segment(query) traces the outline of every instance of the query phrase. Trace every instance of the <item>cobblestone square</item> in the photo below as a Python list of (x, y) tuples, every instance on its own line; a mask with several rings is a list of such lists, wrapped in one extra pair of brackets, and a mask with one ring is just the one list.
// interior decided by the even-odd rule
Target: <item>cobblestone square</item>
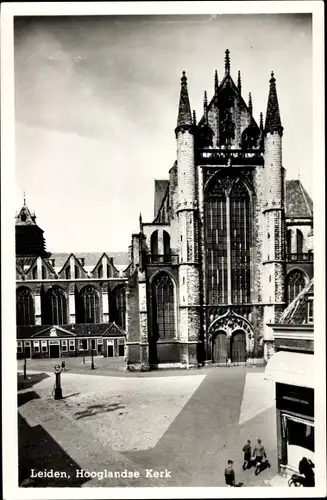
[[(107, 362), (100, 370), (88, 371), (87, 365), (82, 367), (83, 374), (77, 364), (61, 376), (63, 400), (53, 400), (54, 375), (52, 371), (52, 361), (31, 361), (25, 382), (19, 365), (19, 418), (20, 467), (36, 471), (53, 470), (65, 473), (59, 478), (47, 477), (35, 478), (34, 486), (92, 486), (96, 487), (131, 486), (225, 486), (224, 469), (228, 458), (234, 461), (237, 482), (249, 486), (268, 486), (276, 475), (274, 386), (264, 379), (264, 368), (204, 368), (196, 370), (131, 374), (113, 370)], [(242, 447), (247, 438), (254, 442), (259, 437), (263, 440), (271, 466), (256, 477), (253, 470), (242, 471)], [(33, 443), (33, 434), (37, 429), (48, 437)], [(42, 374), (36, 368), (42, 363)]]

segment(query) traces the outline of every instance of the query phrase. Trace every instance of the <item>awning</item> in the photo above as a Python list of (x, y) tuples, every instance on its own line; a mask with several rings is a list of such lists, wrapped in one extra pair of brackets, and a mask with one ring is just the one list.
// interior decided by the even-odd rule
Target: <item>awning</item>
[(314, 354), (306, 354), (282, 351), (279, 351), (272, 356), (268, 361), (265, 371), (265, 379), (280, 383), (297, 386), (310, 388), (314, 388)]

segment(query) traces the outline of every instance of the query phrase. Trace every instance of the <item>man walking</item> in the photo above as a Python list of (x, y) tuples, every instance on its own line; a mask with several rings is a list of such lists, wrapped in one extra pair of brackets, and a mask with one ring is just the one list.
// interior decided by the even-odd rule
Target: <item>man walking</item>
[(261, 441), (261, 439), (258, 439), (253, 451), (253, 456), (255, 459), (256, 463), (255, 474), (258, 475), (261, 469), (261, 464), (264, 458), (268, 458), (267, 457), (264, 446)]
[(235, 472), (233, 466), (233, 462), (232, 460), (228, 460), (228, 465), (225, 469), (225, 473), (224, 471), (225, 477), (225, 481), (227, 486), (235, 486)]
[(252, 441), (248, 440), (247, 441), (243, 447), (242, 451), (244, 452), (244, 459), (243, 466), (243, 470), (245, 470), (250, 467), (251, 453), (251, 442)]

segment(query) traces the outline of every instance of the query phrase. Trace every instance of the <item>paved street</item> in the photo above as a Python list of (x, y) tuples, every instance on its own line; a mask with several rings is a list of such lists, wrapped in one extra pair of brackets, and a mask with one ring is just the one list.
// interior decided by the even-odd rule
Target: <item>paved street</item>
[[(242, 482), (246, 486), (263, 486), (276, 475), (276, 433), (273, 384), (264, 380), (264, 369), (239, 367), (227, 368), (203, 368), (198, 370), (161, 372), (133, 374), (103, 368), (90, 371), (85, 367), (78, 367), (62, 374), (63, 400), (55, 401), (53, 397), (54, 376), (52, 372), (53, 361), (33, 361), (34, 369), (41, 363), (46, 363), (47, 370), (28, 371), (29, 380), (25, 381), (19, 376), (20, 453), (21, 468), (50, 469), (67, 472), (67, 477), (56, 479), (37, 478), (37, 486), (224, 486), (224, 467), (229, 458), (234, 460), (237, 482)], [(252, 470), (242, 471), (242, 446), (248, 437), (254, 442), (259, 436), (264, 442), (271, 466), (256, 477)], [(75, 477), (78, 469), (97, 472), (106, 471), (140, 471), (140, 478), (95, 478)], [(145, 478), (145, 469), (166, 470), (171, 471), (171, 477)], [(21, 372), (21, 362), (17, 370)]]

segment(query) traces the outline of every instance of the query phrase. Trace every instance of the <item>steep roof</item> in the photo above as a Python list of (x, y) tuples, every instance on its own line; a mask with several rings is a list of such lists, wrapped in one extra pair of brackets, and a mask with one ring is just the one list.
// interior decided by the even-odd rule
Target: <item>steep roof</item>
[(169, 185), (169, 180), (155, 180), (155, 184), (154, 203), (154, 217), (158, 216), (157, 215), (168, 187)]
[(304, 188), (299, 180), (286, 180), (286, 191), (285, 195), (286, 201), (286, 217), (291, 218), (305, 218), (313, 216), (313, 203), (310, 197)]
[(58, 325), (50, 325), (46, 326), (42, 325), (24, 326), (17, 326), (17, 339), (21, 339), (34, 338), (35, 341), (38, 338), (47, 338), (50, 334), (50, 329), (55, 328), (58, 332), (58, 337), (66, 336), (69, 337), (72, 335), (76, 337), (118, 337), (118, 336), (122, 337), (126, 335), (123, 329), (114, 323), (100, 323), (96, 324), (72, 324), (56, 326)]
[(302, 291), (298, 294), (295, 298), (284, 311), (280, 318), (279, 324), (292, 324), (296, 325), (305, 324), (307, 321), (307, 296), (314, 294), (314, 278), (312, 278)]
[(265, 129), (266, 132), (277, 130), (282, 134), (283, 128), (281, 124), (281, 120), (278, 101), (276, 86), (276, 79), (274, 78), (274, 74), (272, 71), (271, 75), (269, 92), (267, 108), (266, 116)]
[(188, 126), (192, 125), (192, 118), (190, 105), (187, 87), (187, 78), (183, 70), (183, 75), (181, 79), (181, 87), (179, 105), (177, 123), (177, 127), (188, 125)]

